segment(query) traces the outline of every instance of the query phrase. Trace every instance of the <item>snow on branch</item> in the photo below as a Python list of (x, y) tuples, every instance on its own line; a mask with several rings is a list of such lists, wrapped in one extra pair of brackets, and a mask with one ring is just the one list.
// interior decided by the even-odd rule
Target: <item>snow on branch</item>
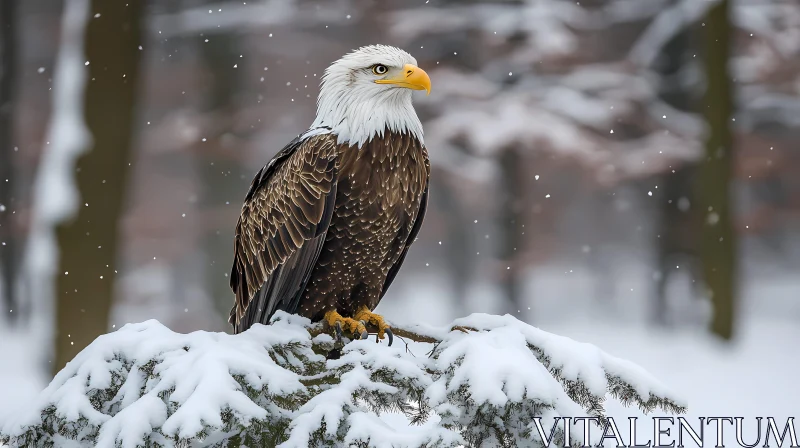
[[(602, 417), (606, 395), (648, 411), (658, 408), (671, 413), (685, 412), (685, 406), (667, 388), (636, 365), (609, 355), (594, 346), (541, 331), (512, 317), (476, 314), (455, 321), (448, 330), (394, 325), (395, 345), (376, 344), (374, 339), (352, 341), (339, 349), (326, 329), (300, 317), (278, 313), (270, 326), (259, 325), (240, 335), (203, 332), (176, 334), (154, 320), (128, 326), (100, 337), (68, 363), (32, 405), (3, 427), (0, 440), (13, 446), (60, 446), (76, 442), (100, 447), (169, 446), (273, 446), (300, 447), (338, 445), (411, 447), (426, 446), (541, 446), (533, 419), (541, 416), (543, 425), (557, 417)], [(417, 429), (391, 428), (379, 416), (387, 412), (404, 414)], [(570, 431), (572, 444), (581, 444), (581, 430)], [(341, 350), (339, 359), (325, 359), (330, 350)], [(423, 356), (420, 346), (429, 349)]]

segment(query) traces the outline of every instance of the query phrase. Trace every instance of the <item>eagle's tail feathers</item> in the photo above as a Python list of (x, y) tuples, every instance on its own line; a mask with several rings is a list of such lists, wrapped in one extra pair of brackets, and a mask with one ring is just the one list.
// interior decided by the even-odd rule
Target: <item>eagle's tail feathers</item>
[[(268, 324), (271, 318), (278, 309), (290, 313), (297, 313), (302, 296), (314, 266), (325, 240), (326, 233), (324, 232), (308, 241), (270, 274), (260, 289), (250, 301), (244, 315), (239, 320), (238, 324), (234, 324), (236, 334), (248, 330), (254, 323)], [(231, 310), (233, 315), (236, 310)]]

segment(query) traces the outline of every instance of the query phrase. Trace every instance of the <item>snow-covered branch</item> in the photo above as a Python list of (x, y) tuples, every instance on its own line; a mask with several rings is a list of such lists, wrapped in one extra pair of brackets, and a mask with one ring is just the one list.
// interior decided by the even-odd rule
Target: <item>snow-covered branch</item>
[[(100, 447), (151, 445), (168, 446), (274, 446), (309, 447), (329, 444), (367, 446), (512, 446), (540, 444), (533, 418), (601, 416), (606, 395), (649, 411), (657, 407), (672, 413), (684, 412), (684, 403), (637, 365), (608, 355), (594, 346), (544, 332), (511, 317), (477, 314), (456, 321), (446, 329), (394, 325), (397, 341), (390, 347), (370, 339), (347, 342), (338, 359), (325, 359), (335, 342), (322, 326), (299, 317), (279, 313), (269, 327), (259, 325), (240, 335), (203, 332), (176, 334), (154, 320), (130, 325), (97, 339), (66, 366), (32, 405), (4, 427), (0, 439), (14, 446), (57, 444), (78, 441)], [(403, 414), (419, 428), (408, 430), (389, 427), (379, 416), (386, 412)], [(581, 430), (571, 431), (575, 443), (582, 442)]]

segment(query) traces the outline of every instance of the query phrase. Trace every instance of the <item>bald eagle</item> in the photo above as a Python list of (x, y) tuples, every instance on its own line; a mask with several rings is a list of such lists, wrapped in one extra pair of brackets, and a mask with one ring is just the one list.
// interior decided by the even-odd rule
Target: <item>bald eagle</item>
[(421, 227), (427, 204), (430, 166), (421, 124), (412, 105), (412, 90), (424, 90), (430, 94), (430, 78), (411, 55), (400, 49), (380, 44), (360, 48), (342, 57), (325, 70), (317, 103), (317, 115), (311, 127), (278, 152), (256, 175), (246, 195), (236, 227), (230, 285), (236, 297), (229, 319), (237, 334), (257, 323), (267, 324), (277, 309), (300, 315), (315, 321), (323, 320), (336, 329), (339, 338), (343, 328), (358, 338), (367, 338), (366, 325), (376, 326), (379, 339), (388, 334), (391, 345), (392, 333), (384, 319), (373, 312), (395, 278)]

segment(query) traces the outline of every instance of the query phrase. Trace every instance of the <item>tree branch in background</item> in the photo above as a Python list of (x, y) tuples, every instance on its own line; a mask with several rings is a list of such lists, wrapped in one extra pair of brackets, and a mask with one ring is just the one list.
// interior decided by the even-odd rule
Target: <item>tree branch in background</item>
[(84, 42), (89, 74), (85, 95), (85, 119), (92, 136), (92, 141), (88, 152), (78, 159), (75, 174), (80, 197), (78, 214), (74, 220), (60, 225), (57, 230), (60, 258), (56, 284), (56, 310), (57, 328), (55, 336), (56, 358), (53, 368), (57, 372), (82, 349), (107, 330), (116, 273), (118, 226), (124, 202), (132, 141), (140, 52), (142, 10), (144, 2), (113, 2), (93, 0)]
[(705, 158), (700, 165), (700, 177), (697, 187), (697, 197), (705, 217), (702, 227), (701, 256), (706, 284), (709, 290), (714, 310), (711, 325), (711, 331), (725, 340), (733, 337), (736, 302), (736, 238), (734, 230), (731, 190), (733, 177), (734, 150), (731, 123), (733, 112), (733, 99), (731, 81), (728, 72), (731, 29), (728, 0), (722, 0), (710, 9), (705, 21), (705, 53), (706, 91), (704, 99), (704, 112), (709, 131), (706, 142)]

